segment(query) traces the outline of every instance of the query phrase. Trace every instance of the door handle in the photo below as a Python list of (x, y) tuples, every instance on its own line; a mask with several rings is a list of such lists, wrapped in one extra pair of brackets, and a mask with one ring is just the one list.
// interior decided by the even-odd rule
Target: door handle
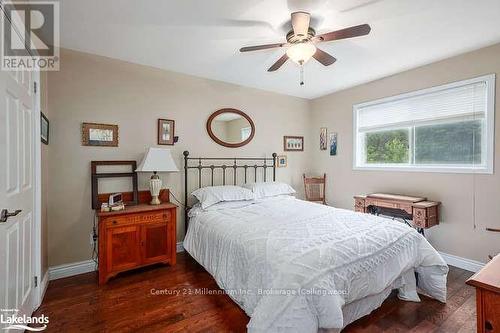
[(10, 213), (9, 213), (7, 209), (2, 209), (0, 215), (0, 223), (8, 222), (7, 221), (7, 220), (9, 217), (13, 217), (19, 214), (22, 210), (15, 210), (14, 212)]

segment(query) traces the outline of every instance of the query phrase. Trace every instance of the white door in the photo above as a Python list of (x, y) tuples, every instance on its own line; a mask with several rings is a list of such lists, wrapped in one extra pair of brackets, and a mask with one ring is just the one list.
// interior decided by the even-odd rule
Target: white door
[[(17, 315), (24, 315), (30, 316), (38, 304), (38, 292), (35, 287), (35, 245), (37, 241), (35, 230), (35, 187), (37, 186), (35, 174), (35, 143), (40, 142), (34, 133), (39, 133), (34, 126), (39, 123), (34, 117), (39, 117), (38, 104), (34, 90), (35, 80), (38, 80), (38, 73), (25, 71), (12, 72), (0, 71), (0, 212), (0, 278), (0, 309), (18, 309)], [(4, 317), (10, 314), (3, 312)]]

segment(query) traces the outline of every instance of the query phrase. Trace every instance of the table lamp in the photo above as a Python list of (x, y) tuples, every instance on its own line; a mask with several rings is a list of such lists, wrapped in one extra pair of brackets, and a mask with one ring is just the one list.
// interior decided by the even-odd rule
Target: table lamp
[(161, 203), (159, 199), (159, 194), (162, 186), (162, 182), (157, 173), (160, 172), (177, 172), (179, 171), (172, 157), (170, 149), (156, 148), (150, 147), (147, 151), (143, 159), (136, 170), (136, 172), (154, 172), (150, 179), (149, 186), (152, 199), (150, 203), (152, 205), (157, 205)]

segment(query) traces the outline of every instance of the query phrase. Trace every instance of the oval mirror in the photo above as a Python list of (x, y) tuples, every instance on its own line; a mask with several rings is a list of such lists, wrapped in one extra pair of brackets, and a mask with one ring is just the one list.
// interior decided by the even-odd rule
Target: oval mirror
[(208, 133), (213, 140), (219, 144), (226, 147), (235, 148), (243, 146), (249, 143), (252, 139), (255, 133), (255, 127), (253, 122), (249, 116), (240, 110), (227, 108), (228, 109), (222, 109), (215, 112), (210, 116), (207, 122), (207, 129)]

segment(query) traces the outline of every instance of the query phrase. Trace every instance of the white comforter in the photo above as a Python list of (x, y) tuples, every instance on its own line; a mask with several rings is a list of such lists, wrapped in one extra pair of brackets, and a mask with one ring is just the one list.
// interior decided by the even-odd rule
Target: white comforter
[(400, 222), (369, 215), (307, 202), (290, 197), (286, 198), (281, 197), (229, 208), (204, 211), (199, 208), (193, 208), (190, 213), (191, 218), (184, 244), (185, 249), (213, 276), (220, 287), (251, 317), (247, 330), (255, 332), (315, 332), (320, 328), (341, 329), (351, 321), (370, 312), (374, 306), (359, 310), (348, 319), (343, 314), (343, 307), (379, 297), (377, 307), (393, 288), (399, 288), (399, 298), (418, 301), (413, 271), (418, 272), (418, 285), (423, 291), (442, 302), (446, 301), (446, 276), (449, 268), (433, 247), (413, 229)]

